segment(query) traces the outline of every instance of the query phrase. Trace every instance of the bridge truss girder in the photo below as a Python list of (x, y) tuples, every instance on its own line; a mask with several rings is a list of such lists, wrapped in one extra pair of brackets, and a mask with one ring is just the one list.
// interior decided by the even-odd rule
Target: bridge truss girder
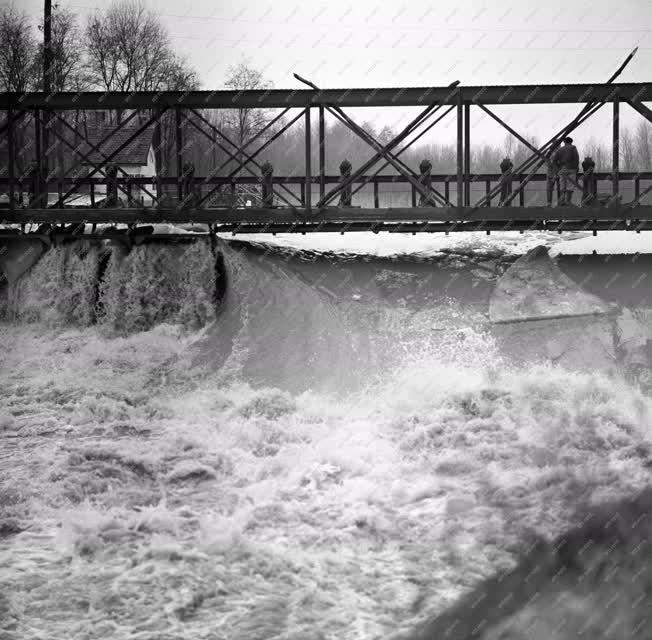
[[(452, 204), (447, 193), (424, 189), (415, 173), (397, 157), (442, 118), (435, 121), (410, 142), (406, 139), (445, 105), (456, 110), (457, 130), (456, 203), (460, 213), (465, 206), (472, 214), (491, 201), (497, 189), (471, 205), (471, 183), (477, 176), (472, 175), (470, 148), (472, 106), (481, 109), (529, 148), (532, 153), (522, 166), (530, 171), (505, 203), (510, 204), (520, 193), (562, 138), (608, 102), (613, 104), (612, 192), (615, 197), (619, 190), (619, 110), (622, 101), (652, 122), (652, 112), (642, 101), (652, 100), (652, 85), (647, 83), (630, 84), (521, 86), (503, 87), (467, 87), (455, 86), (432, 88), (321, 90), (219, 91), (215, 92), (103, 93), (51, 94), (0, 94), (0, 109), (7, 111), (7, 120), (0, 128), (0, 134), (6, 134), (8, 149), (7, 183), (9, 188), (9, 210), (15, 211), (14, 185), (25, 177), (15, 175), (15, 128), (28, 114), (33, 116), (36, 145), (38, 191), (33, 204), (42, 205), (47, 193), (47, 167), (41, 162), (46, 156), (50, 135), (67, 145), (79, 157), (76, 167), (85, 162), (93, 167), (89, 175), (75, 180), (67, 191), (61, 192), (54, 209), (62, 209), (68, 196), (95, 175), (106, 176), (106, 167), (117, 154), (150, 125), (159, 124), (163, 114), (172, 109), (175, 115), (178, 209), (201, 207), (221, 185), (211, 186), (211, 180), (233, 159), (238, 166), (225, 177), (231, 180), (244, 168), (256, 178), (261, 167), (255, 158), (300, 118), (305, 122), (305, 173), (303, 207), (310, 214), (312, 206), (311, 190), (314, 179), (311, 167), (311, 109), (317, 107), (319, 119), (319, 199), (315, 208), (320, 212), (344, 188), (362, 180), (359, 190), (365, 183), (365, 172), (380, 161), (390, 164), (430, 203)], [(492, 104), (546, 104), (575, 102), (585, 105), (576, 118), (538, 149), (489, 109)], [(273, 107), (284, 109), (272, 122), (276, 122), (293, 107), (300, 107), (300, 113), (252, 152), (247, 150), (255, 141), (260, 141), (268, 126), (240, 146), (201, 115), (199, 108), (230, 109), (234, 108)], [(330, 191), (326, 193), (325, 156), (326, 146), (324, 116), (330, 112), (373, 148), (375, 153), (370, 160)], [(183, 119), (220, 147), (230, 158), (202, 180), (200, 185), (209, 185), (209, 191), (193, 203), (183, 191)], [(95, 145), (82, 132), (76, 131), (91, 148), (86, 154), (68, 143), (52, 124), (60, 121), (73, 132), (73, 128), (58, 112), (77, 108), (89, 110), (117, 108), (132, 111), (110, 134)], [(424, 107), (420, 114), (390, 141), (383, 145), (343, 112), (342, 107), (383, 106), (416, 106)], [(101, 148), (142, 110), (147, 110), (150, 115), (126, 141), (106, 154)], [(160, 189), (155, 196), (137, 182), (137, 188), (142, 188), (157, 206), (161, 206)], [(115, 187), (127, 195), (127, 204), (132, 204), (131, 192), (117, 179)], [(301, 209), (276, 190), (274, 195), (290, 208)], [(637, 194), (634, 207), (652, 190), (652, 186)], [(101, 161), (90, 161), (90, 152), (100, 152)], [(282, 183), (279, 188), (297, 199), (293, 192)]]

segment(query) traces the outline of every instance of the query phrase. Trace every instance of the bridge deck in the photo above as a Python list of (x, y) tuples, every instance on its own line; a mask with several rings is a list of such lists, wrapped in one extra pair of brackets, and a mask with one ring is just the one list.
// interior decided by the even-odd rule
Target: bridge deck
[(619, 205), (607, 207), (485, 207), (478, 208), (466, 207), (437, 208), (433, 207), (413, 207), (378, 209), (372, 208), (329, 208), (307, 212), (303, 209), (278, 208), (194, 209), (161, 208), (157, 209), (109, 208), (42, 209), (0, 210), (0, 223), (9, 224), (37, 223), (62, 224), (114, 224), (201, 223), (213, 225), (214, 230), (238, 233), (289, 233), (364, 231), (423, 232), (488, 231), (538, 229), (571, 230), (600, 230), (613, 229), (652, 230), (652, 204), (633, 207)]

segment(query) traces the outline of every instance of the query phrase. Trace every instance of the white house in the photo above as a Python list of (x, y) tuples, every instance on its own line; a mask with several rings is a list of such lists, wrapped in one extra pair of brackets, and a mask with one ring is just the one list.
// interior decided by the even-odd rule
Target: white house
[[(156, 192), (154, 184), (156, 174), (155, 155), (153, 145), (153, 139), (154, 127), (149, 127), (140, 133), (115, 155), (111, 159), (111, 163), (116, 165), (127, 174), (136, 177), (144, 177), (151, 178), (153, 182), (143, 185), (152, 193)], [(98, 164), (125, 144), (138, 130), (139, 126), (126, 126), (116, 131), (112, 126), (101, 125), (88, 130), (88, 141), (100, 149), (102, 153), (92, 149), (87, 144), (82, 150), (90, 160)], [(146, 204), (149, 199), (147, 195), (134, 184), (132, 191), (134, 198), (144, 198)], [(82, 174), (90, 174), (94, 168), (92, 164), (84, 161)], [(94, 192), (101, 197), (105, 194), (105, 185), (97, 185)], [(99, 144), (110, 134), (110, 138), (103, 144)], [(125, 196), (123, 192), (119, 191), (119, 196), (124, 200)], [(118, 171), (118, 177), (124, 176), (123, 171)], [(97, 171), (92, 177), (101, 177)]]

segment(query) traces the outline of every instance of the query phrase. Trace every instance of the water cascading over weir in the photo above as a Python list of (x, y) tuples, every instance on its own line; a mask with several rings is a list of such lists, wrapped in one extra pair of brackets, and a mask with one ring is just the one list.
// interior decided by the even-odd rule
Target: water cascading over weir
[(189, 328), (198, 328), (214, 318), (224, 275), (219, 272), (220, 256), (210, 240), (179, 243), (142, 244), (129, 249), (119, 242), (76, 239), (48, 248), (37, 240), (17, 239), (4, 242), (7, 250), (0, 265), (5, 273), (6, 283), (2, 291), (2, 316), (11, 321), (42, 321), (48, 324), (83, 326), (94, 324), (104, 325), (119, 333), (146, 330), (161, 322), (178, 323)]

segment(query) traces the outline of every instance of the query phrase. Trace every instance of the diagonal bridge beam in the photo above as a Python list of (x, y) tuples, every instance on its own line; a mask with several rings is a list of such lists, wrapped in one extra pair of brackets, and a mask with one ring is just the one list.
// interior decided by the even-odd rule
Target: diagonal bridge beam
[[(98, 170), (99, 173), (105, 174), (100, 165), (94, 161), (90, 159), (90, 155), (83, 152), (67, 140), (53, 128), (54, 135), (69, 148), (89, 164)], [(82, 138), (90, 147), (90, 151), (97, 151), (105, 160), (109, 157), (100, 148), (102, 141), (97, 145), (90, 142), (86, 136), (82, 134)], [(60, 121), (71, 131), (76, 134), (81, 133), (73, 127), (67, 122), (56, 111), (53, 115)], [(144, 185), (137, 185), (137, 188), (141, 190), (151, 198), (153, 203), (159, 203), (158, 198), (151, 193)], [(116, 183), (117, 188), (121, 190), (127, 197), (128, 202), (131, 204), (133, 198), (127, 189), (120, 184)], [(128, 179), (129, 175), (120, 165), (116, 165), (119, 172)], [(58, 201), (57, 205), (63, 205), (63, 202)], [(70, 173), (70, 169), (66, 172)]]
[[(599, 99), (589, 100), (574, 119), (542, 146), (539, 150), (546, 155), (552, 152), (561, 145), (563, 138), (574, 130), (582, 123), (608, 102), (613, 99), (618, 90), (616, 86), (609, 94)], [(541, 159), (514, 191), (504, 204), (508, 205), (525, 187), (545, 161)], [(604, 86), (612, 85), (615, 80), (629, 63), (637, 52), (637, 46), (626, 58), (616, 71), (608, 79)], [(497, 195), (500, 190), (500, 184), (488, 194), (479, 200), (470, 213), (475, 212), (489, 200)], [(533, 165), (538, 157), (534, 154), (524, 161), (513, 173), (520, 173)]]
[[(650, 122), (652, 122), (652, 110), (645, 106), (642, 102), (628, 99), (624, 100), (638, 113)], [(633, 208), (637, 206), (646, 195), (652, 191), (652, 184), (645, 189), (632, 201), (626, 204), (627, 206)]]
[[(260, 137), (291, 109), (288, 108), (283, 111), (271, 121), (257, 134), (240, 147), (214, 125), (207, 120), (203, 115), (194, 109), (189, 110), (213, 131), (216, 135), (222, 138), (228, 143), (236, 149), (232, 151), (219, 142), (217, 138), (211, 135), (190, 118), (186, 115), (187, 121), (212, 142), (228, 155), (230, 159), (225, 162), (216, 169), (210, 172), (209, 176), (201, 184), (207, 184), (214, 175), (215, 175), (232, 160), (239, 164), (238, 170), (242, 168), (246, 169), (250, 174), (258, 178), (259, 177), (248, 165), (249, 162), (261, 170), (263, 166), (251, 156), (244, 151), (250, 144)], [(280, 199), (290, 207), (294, 207), (285, 197), (273, 190), (274, 195)], [(300, 198), (283, 184), (279, 185), (300, 203)], [(237, 154), (241, 154), (245, 159), (244, 164)], [(188, 195), (182, 204), (186, 203)]]
[[(553, 136), (543, 145), (537, 150), (545, 156), (553, 152), (560, 146), (564, 138), (578, 127), (598, 110), (607, 103), (601, 102), (592, 106), (587, 104), (582, 113)], [(532, 154), (516, 169), (512, 173), (517, 174), (529, 169), (529, 174), (525, 178), (505, 201), (504, 205), (509, 205), (523, 190), (546, 160), (544, 159), (538, 160), (539, 154)], [(472, 212), (476, 211), (488, 201), (496, 196), (500, 190), (501, 184), (490, 191), (491, 192), (480, 199), (474, 206)]]
[[(347, 126), (378, 153), (415, 187), (416, 190), (423, 195), (425, 199), (436, 207), (437, 203), (433, 193), (444, 203), (447, 203), (446, 198), (436, 190), (431, 188), (430, 192), (419, 182), (417, 174), (408, 166), (397, 158), (397, 156), (389, 152), (385, 148), (374, 136), (358, 125), (340, 108), (332, 105), (325, 105), (328, 112), (335, 117), (341, 122)], [(317, 90), (320, 89), (311, 82), (294, 73), (295, 78)], [(413, 141), (406, 146), (409, 146), (415, 141)]]
[[(62, 204), (68, 197), (74, 193), (78, 186), (82, 184), (84, 180), (91, 177), (105, 168), (113, 159), (118, 154), (136, 139), (139, 135), (158, 119), (169, 107), (163, 106), (157, 113), (146, 120), (145, 124), (139, 127), (125, 142), (121, 144), (113, 151), (108, 154), (85, 178), (75, 180), (72, 187), (58, 200), (57, 205)], [(134, 111), (131, 115), (105, 138), (100, 144), (103, 144), (120, 130), (136, 115), (137, 111)], [(80, 162), (75, 166), (80, 166)]]
[[(549, 155), (547, 155), (542, 151), (534, 146), (499, 117), (482, 104), (477, 104), (481, 109), (502, 126), (513, 136), (529, 149), (533, 154), (541, 159), (546, 163), (549, 161)], [(569, 178), (569, 181), (573, 183), (580, 191), (583, 187), (577, 182)], [(510, 202), (514, 199), (510, 196), (505, 202)]]
[[(387, 144), (382, 149), (382, 151), (377, 153), (354, 172), (347, 178), (341, 182), (333, 189), (320, 199), (316, 206), (321, 208), (335, 197), (342, 191), (354, 182), (361, 176), (383, 156), (383, 153), (390, 151), (404, 140), (422, 123), (439, 109), (441, 105), (446, 100), (440, 100), (432, 103), (427, 107)], [(456, 81), (448, 87), (455, 90), (460, 81)]]
[[(306, 110), (303, 109), (291, 120), (287, 123), (264, 143), (254, 152), (250, 155), (246, 154), (245, 161), (239, 161), (239, 165), (226, 176), (227, 179), (234, 177), (247, 162), (250, 162), (266, 148), (286, 131), (300, 118), (304, 116)], [(202, 196), (195, 206), (198, 207), (209, 198), (219, 189), (221, 185), (211, 188), (206, 195)], [(238, 151), (243, 150), (254, 141), (259, 138), (263, 131), (262, 130), (241, 147), (238, 147)], [(216, 170), (211, 172), (212, 177), (223, 167), (231, 161), (229, 160), (223, 164)]]
[(642, 102), (628, 99), (623, 100), (628, 103), (632, 108), (649, 121), (652, 122), (652, 110), (645, 106)]
[[(44, 184), (40, 184), (41, 191), (35, 195), (35, 201), (39, 202), (44, 201), (47, 208), (48, 186), (50, 175), (44, 177)], [(114, 132), (112, 131), (98, 142), (98, 146), (102, 146), (121, 128), (127, 124), (137, 115), (137, 111), (133, 111)], [(66, 199), (76, 190), (79, 185), (83, 183), (84, 178), (74, 182), (71, 190), (66, 195), (61, 195), (55, 204), (55, 208), (58, 206), (63, 206)], [(67, 178), (73, 171), (81, 166), (83, 158), (71, 164), (68, 169), (64, 171), (60, 178)], [(37, 112), (35, 116), (35, 121), (37, 125), (37, 134), (36, 138), (37, 150), (37, 156), (39, 153), (41, 132), (40, 123), (40, 119)], [(53, 120), (48, 118), (44, 133), (53, 129)], [(56, 131), (53, 131), (56, 137), (60, 137)], [(38, 182), (41, 183), (41, 177)]]
[[(593, 105), (587, 104), (577, 117), (570, 123), (548, 140), (545, 144), (540, 147), (538, 151), (546, 155), (552, 152), (561, 145), (564, 137), (573, 131), (598, 110), (607, 103), (605, 101)], [(506, 205), (512, 202), (515, 197), (522, 191), (546, 160), (539, 160), (538, 162), (526, 177), (505, 201)], [(471, 212), (475, 212), (481, 208), (487, 201), (495, 197), (501, 189), (499, 184), (475, 204)], [(538, 154), (532, 154), (517, 168), (512, 173), (518, 174), (532, 167), (537, 162)]]
[[(456, 105), (452, 105), (431, 123), (418, 135), (412, 140), (395, 153), (395, 157), (398, 157), (430, 130), (447, 115), (456, 108)], [(353, 190), (351, 195), (355, 195), (359, 191), (369, 182), (382, 171), (391, 164), (387, 162), (377, 169), (376, 169), (372, 175), (362, 181), (363, 182)], [(447, 206), (453, 206), (449, 199), (444, 196), (442, 196)], [(439, 194), (439, 192), (433, 188), (434, 192)]]

